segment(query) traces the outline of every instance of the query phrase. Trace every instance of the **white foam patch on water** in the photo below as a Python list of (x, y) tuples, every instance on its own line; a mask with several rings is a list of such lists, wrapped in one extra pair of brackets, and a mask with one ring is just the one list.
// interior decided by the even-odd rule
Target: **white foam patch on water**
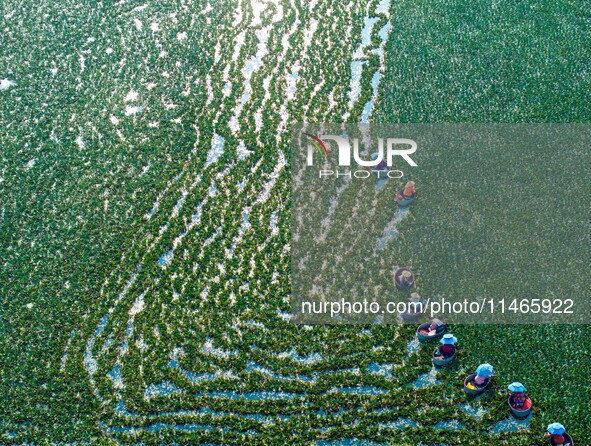
[(416, 427), (420, 425), (418, 423), (408, 418), (399, 418), (399, 419), (379, 424), (379, 428), (382, 429), (386, 428), (388, 429), (401, 430), (407, 427)]
[(263, 107), (262, 106), (254, 113), (255, 127), (255, 133), (259, 133), (263, 126), (262, 111)]
[(386, 389), (373, 386), (359, 386), (357, 387), (346, 387), (336, 388), (337, 391), (344, 393), (362, 395), (379, 395), (388, 393), (388, 390)]
[(228, 359), (232, 356), (236, 356), (239, 352), (225, 350), (218, 348), (213, 345), (213, 338), (207, 338), (206, 342), (202, 345), (201, 352), (202, 352), (208, 355), (211, 355), (219, 358)]
[(169, 266), (172, 261), (174, 256), (174, 252), (172, 248), (160, 256), (158, 260), (158, 264), (163, 268)]
[(97, 339), (103, 332), (111, 315), (118, 304), (127, 294), (129, 290), (137, 280), (137, 273), (136, 271), (126, 283), (124, 287), (113, 304), (105, 314), (97, 326), (94, 332), (87, 341), (86, 348), (83, 357), (83, 361), (84, 367), (88, 374), (94, 394), (100, 397), (93, 375), (98, 371), (98, 361), (94, 355), (93, 350)]
[(200, 13), (201, 14), (206, 14), (214, 9), (210, 3), (207, 3), (206, 7), (201, 10)]
[(352, 58), (361, 58), (365, 56), (364, 51), (367, 46), (371, 43), (371, 35), (374, 24), (379, 21), (379, 17), (365, 17), (364, 22), (364, 26), (361, 32), (361, 42), (359, 46), (355, 52)]
[(143, 107), (141, 106), (126, 106), (125, 110), (125, 114), (126, 116), (130, 116), (141, 112), (142, 110), (143, 112)]
[(377, 97), (378, 93), (378, 87), (381, 79), (381, 75), (380, 71), (376, 71), (373, 76), (371, 82), (372, 92), (372, 96), (370, 100), (365, 104), (363, 109), (360, 121), (362, 123), (368, 123), (370, 115), (373, 109), (374, 102)]
[(459, 404), (457, 407), (464, 411), (467, 415), (471, 416), (477, 420), (481, 420), (488, 411), (488, 410), (481, 406), (475, 407), (472, 405), (468, 403), (463, 403), (465, 404)]
[(214, 62), (216, 65), (219, 61), (221, 57), (221, 45), (219, 39), (214, 49)]
[(234, 113), (228, 124), (233, 133), (235, 134), (239, 131), (240, 127), (238, 119), (245, 105), (248, 101), (253, 90), (252, 88), (251, 81), (253, 73), (263, 66), (262, 59), (268, 54), (267, 43), (270, 35), (271, 25), (260, 29), (255, 32), (258, 42), (256, 54), (246, 61), (241, 71), (243, 78), (243, 90), (242, 95), (237, 104), (234, 110)]
[(183, 188), (181, 196), (173, 208), (173, 210), (170, 217), (171, 219), (177, 217), (185, 201), (188, 194), (188, 190), (184, 189)]
[(409, 354), (416, 353), (420, 346), (420, 342), (419, 340), (416, 336), (408, 342), (407, 345), (406, 349)]
[(205, 85), (206, 83), (207, 97), (206, 106), (210, 104), (214, 98), (213, 89), (211, 82), (211, 77), (208, 73), (205, 78), (206, 80)]
[(271, 190), (272, 190), (280, 173), (287, 164), (286, 158), (283, 152), (279, 149), (279, 156), (278, 163), (271, 174), (271, 180), (264, 184), (262, 191), (255, 201), (255, 203), (264, 203), (269, 198)]
[(140, 335), (135, 344), (138, 349), (144, 354), (148, 347), (148, 344), (145, 342), (143, 334), (141, 335)]
[(261, 24), (262, 23), (261, 18), (261, 14), (265, 9), (267, 5), (267, 2), (260, 1), (256, 0), (251, 0), (250, 2), (253, 12), (253, 19), (251, 23), (251, 26), (256, 26)]
[(136, 91), (130, 90), (128, 94), (125, 96), (124, 101), (124, 102), (128, 102), (137, 100), (138, 96), (138, 94)]
[(208, 153), (206, 162), (204, 168), (208, 167), (210, 164), (215, 163), (224, 152), (225, 139), (221, 136), (216, 133), (214, 133), (211, 144), (211, 148)]
[(242, 214), (242, 222), (237, 235), (234, 239), (230, 248), (226, 253), (226, 257), (231, 258), (233, 257), (233, 253), (238, 243), (242, 241), (243, 236), (247, 230), (251, 227), (251, 222), (250, 224), (249, 220), (251, 209), (251, 207), (247, 207), (242, 210), (241, 216)]
[(393, 378), (392, 373), (392, 369), (394, 368), (394, 364), (380, 364), (373, 362), (366, 367), (368, 372), (382, 376), (390, 379)]
[(32, 168), (35, 164), (37, 160), (36, 158), (32, 158), (34, 159), (29, 160), (25, 166), (25, 170), (28, 170)]
[(120, 365), (115, 365), (111, 371), (107, 373), (107, 376), (112, 380), (114, 389), (117, 390), (121, 390), (125, 389), (125, 385), (123, 379), (122, 371)]
[(283, 15), (283, 6), (279, 0), (251, 0), (250, 3), (252, 7), (253, 11), (253, 19), (250, 25), (253, 26), (257, 26), (262, 24), (261, 13), (267, 9), (269, 4), (273, 4), (276, 8), (276, 11), (274, 15), (271, 19), (272, 23), (277, 22), (282, 19)]
[[(203, 242), (202, 247), (203, 248), (207, 247), (208, 246), (215, 241), (217, 237), (221, 234), (224, 226), (222, 223), (220, 226), (218, 226), (215, 232)], [(198, 264), (200, 263), (196, 263), (193, 267), (193, 273), (196, 273), (195, 272), (200, 265)], [(206, 297), (207, 293), (203, 294), (202, 292), (202, 297)], [(203, 250), (202, 253), (203, 255)]]
[(435, 429), (456, 430), (462, 429), (466, 428), (466, 426), (457, 420), (444, 420), (446, 421), (441, 421), (437, 423), (434, 427)]
[(60, 370), (63, 371), (65, 370), (66, 364), (68, 357), (68, 352), (71, 342), (74, 337), (76, 333), (76, 330), (75, 330), (71, 332), (71, 333), (64, 349), (64, 353), (61, 359), (60, 366)]
[[(382, 43), (387, 40), (390, 30), (391, 32), (392, 25), (389, 23), (385, 24), (378, 33), (378, 35), (381, 39), (383, 41)], [(383, 52), (383, 44), (382, 44), (381, 44), (379, 49), (381, 49), (380, 54), (384, 53)]]
[[(351, 76), (348, 109), (343, 116), (343, 121), (347, 121), (350, 115), (352, 109), (358, 100), (362, 89), (361, 82), (363, 67), (367, 61), (363, 60), (369, 55), (365, 53), (371, 42), (371, 37), (373, 26), (379, 21), (378, 17), (367, 15), (364, 19), (364, 26), (361, 32), (361, 41), (357, 49), (352, 55), (351, 70)], [(388, 22), (379, 30), (378, 35), (381, 40), (379, 47), (374, 49), (370, 52), (380, 56), (380, 67), (374, 74), (371, 81), (372, 93), (372, 97), (364, 105), (360, 119), (360, 122), (367, 123), (373, 110), (374, 103), (378, 95), (378, 89), (382, 74), (385, 70), (384, 48), (391, 28), (389, 9), (390, 5), (390, 0), (382, 0), (378, 5), (375, 11), (376, 14), (385, 14), (388, 18)]]
[[(247, 392), (225, 391), (213, 391), (207, 395), (237, 400), (243, 399), (251, 401), (275, 400), (292, 399), (304, 396), (303, 394), (292, 393), (281, 391), (259, 391)], [(195, 396), (203, 396), (203, 394), (198, 394)]]
[(86, 147), (81, 135), (78, 135), (76, 139), (75, 138), (75, 143), (82, 149), (86, 148)]
[(278, 219), (277, 214), (277, 212), (273, 212), (270, 217), (270, 221), (269, 226), (271, 230), (271, 234), (272, 236), (280, 234), (279, 233), (279, 228), (277, 224)]
[(532, 417), (531, 413), (527, 418), (523, 420), (519, 420), (513, 417), (499, 421), (493, 425), (490, 429), (492, 433), (510, 432), (514, 432), (526, 430), (529, 430), (530, 422)]
[(267, 367), (263, 366), (252, 361), (248, 361), (246, 369), (247, 372), (257, 372), (268, 376), (274, 379), (282, 381), (295, 381), (314, 382), (318, 381), (316, 377), (309, 377), (301, 375), (293, 376), (287, 376), (279, 374), (271, 370)]
[[(287, 110), (288, 103), (294, 98), (296, 93), (295, 86), (299, 77), (298, 73), (301, 68), (299, 61), (295, 62), (286, 78), (287, 83), (285, 95), (285, 99), (279, 108), (279, 114), (281, 118), (280, 122), (276, 131), (276, 140), (279, 144), (289, 119), (289, 114)], [(302, 54), (306, 54), (308, 48), (311, 44), (318, 27), (318, 20), (311, 17), (309, 27), (303, 32), (304, 45), (302, 50)], [(284, 55), (286, 50), (284, 46)], [(283, 58), (283, 54), (280, 60), (280, 62)], [(310, 5), (309, 9), (313, 9)], [(297, 27), (297, 23), (293, 25)]]
[(98, 361), (94, 356), (92, 351), (94, 347), (97, 337), (101, 335), (105, 328), (109, 317), (111, 313), (106, 313), (100, 322), (92, 335), (87, 342), (87, 345), (84, 356), (84, 366), (88, 373), (92, 376), (97, 372), (98, 368)]
[(175, 394), (182, 392), (178, 387), (169, 381), (164, 381), (158, 384), (151, 384), (146, 387), (144, 394), (144, 398), (147, 400), (160, 396), (167, 396)]
[(398, 226), (401, 221), (407, 218), (411, 211), (407, 208), (397, 208), (394, 214), (393, 218), (385, 227), (381, 237), (377, 239), (377, 250), (383, 250), (387, 245), (388, 241), (395, 239), (398, 235)]
[(297, 82), (300, 77), (298, 73), (301, 67), (297, 66), (291, 73), (286, 76), (287, 85), (286, 90), (286, 95), (289, 100), (293, 100), (295, 96)]
[(244, 45), (245, 41), (246, 31), (241, 31), (236, 37), (234, 41), (235, 45), (234, 46), (234, 51), (232, 57), (232, 61), (236, 61), (237, 60), (240, 53), (241, 47)]
[(433, 367), (430, 372), (421, 375), (414, 381), (410, 384), (412, 387), (420, 389), (429, 387), (437, 384), (440, 382), (436, 378), (437, 370)]
[(234, 20), (232, 23), (231, 28), (234, 28), (242, 24), (243, 18), (243, 14), (241, 1), (236, 3), (237, 4), (236, 9), (235, 9), (233, 14), (234, 18)]
[(374, 103), (378, 96), (379, 90), (379, 85), (382, 78), (382, 74), (385, 70), (385, 65), (384, 48), (388, 38), (390, 31), (392, 27), (390, 23), (388, 23), (382, 27), (378, 34), (381, 40), (380, 46), (372, 51), (380, 56), (380, 67), (374, 74), (371, 81), (372, 92), (372, 96), (364, 106), (362, 113), (360, 122), (365, 123), (369, 123), (369, 118), (373, 109)]
[[(265, 90), (265, 97), (270, 91), (269, 87), (271, 84), (271, 82), (280, 84), (285, 86), (285, 97), (286, 101), (294, 99), (297, 95), (296, 91), (297, 91), (299, 75), (297, 72), (290, 71), (289, 63), (285, 69), (281, 68), (281, 73), (278, 69), (274, 72), (275, 76), (273, 75), (269, 75), (266, 80), (261, 82), (268, 87)], [(258, 196), (257, 201), (266, 201), (269, 197), (272, 190), (276, 183), (276, 179), (285, 165), (285, 158), (282, 152), (280, 152), (278, 161), (277, 165), (271, 174), (269, 178), (265, 176), (269, 175), (266, 171), (263, 177), (263, 186), (262, 190)], [(250, 71), (250, 74), (255, 73), (257, 69), (257, 65), (263, 62), (257, 60), (253, 58), (249, 59), (250, 54), (243, 59), (244, 53), (240, 56), (241, 60), (236, 65), (231, 63), (232, 73), (232, 81), (235, 82), (234, 87), (235, 89), (239, 87), (241, 81), (240, 77), (240, 73), (238, 73), (238, 69), (240, 68), (240, 64), (244, 63), (241, 72), (243, 76)], [(200, 223), (201, 217), (201, 211), (199, 208), (196, 213), (191, 217), (191, 212), (193, 211), (188, 210), (187, 215), (184, 222), (188, 228), (192, 226)], [(191, 382), (198, 383), (205, 379), (210, 379), (216, 374), (212, 373), (209, 373), (201, 375), (194, 375), (187, 371), (188, 372), (182, 374)], [(318, 21), (314, 19), (311, 20), (311, 25), (308, 29), (308, 31), (305, 35), (305, 45), (311, 44), (312, 40), (318, 40), (313, 38), (314, 34), (315, 34)], [(210, 354), (219, 355), (222, 357), (227, 354), (232, 354), (232, 352), (227, 350), (233, 348), (235, 347), (227, 347), (224, 345), (221, 346), (226, 349), (218, 348), (220, 345), (216, 345), (215, 348), (212, 344), (211, 349), (206, 349)], [(313, 353), (312, 355), (302, 356), (299, 355), (294, 352), (294, 360), (301, 361), (310, 361), (313, 363), (318, 360), (322, 360), (322, 356), (318, 353)], [(211, 78), (210, 79), (208, 75), (208, 81), (202, 84), (203, 80), (199, 80), (198, 84), (199, 88), (205, 90), (206, 84), (207, 84), (208, 101), (213, 98), (213, 90)], [(237, 153), (238, 159), (242, 159), (252, 153), (252, 151), (248, 150), (243, 142), (238, 144)], [(266, 221), (274, 234), (278, 232), (277, 223), (277, 213), (275, 212), (271, 215), (271, 219)], [(222, 140), (222, 151), (220, 154), (210, 153), (207, 158), (207, 162), (211, 163), (215, 163), (219, 158), (223, 152), (223, 137)], [(241, 101), (244, 105), (250, 98), (250, 93), (249, 89), (245, 86), (244, 90), (245, 90), (242, 94)], [(250, 212), (246, 212), (246, 215), (243, 215), (244, 220), (243, 220), (241, 228), (244, 230), (248, 230), (249, 225), (248, 220)], [(299, 28), (296, 23), (300, 21), (296, 15), (292, 29), (300, 33), (304, 27), (304, 24)], [(241, 188), (245, 188), (246, 185), (249, 185), (248, 193), (255, 192), (255, 188), (254, 184), (246, 183), (246, 181), (242, 181), (242, 185)], [(157, 384), (153, 384), (151, 389), (154, 389), (154, 393), (160, 393), (162, 385)], [(269, 374), (273, 373), (273, 371), (263, 366), (259, 366), (261, 373), (265, 373)], [(290, 315), (286, 312), (280, 312), (278, 316), (285, 320), (289, 319)], [(222, 56), (222, 52), (218, 50), (219, 46), (219, 41), (217, 46), (216, 44), (216, 57), (218, 61)], [(263, 120), (262, 122), (263, 115), (262, 111), (266, 111), (265, 107), (261, 106), (262, 107), (258, 109), (262, 112), (258, 115), (260, 116), (261, 128), (263, 127)], [(262, 11), (269, 6), (269, 2), (259, 1), (261, 0), (256, 0), (258, 4), (264, 5), (264, 8), (260, 10)], [(159, 202), (157, 199), (158, 202), (154, 204), (153, 208), (149, 217), (158, 210)], [(248, 8), (249, 5), (245, 2), (243, 2), (238, 4), (238, 9)], [(224, 87), (224, 90), (228, 91), (228, 96), (233, 93), (231, 91), (232, 84), (225, 84), (230, 86), (228, 87)], [(228, 58), (228, 56), (232, 54), (232, 47), (230, 47), (229, 52), (230, 54), (224, 52), (223, 55), (224, 59)], [(213, 190), (212, 195), (216, 195), (216, 194), (220, 197), (222, 193), (217, 194), (217, 189), (213, 186), (210, 190)], [(274, 20), (282, 18), (280, 12), (277, 12), (274, 17)], [(321, 91), (321, 85), (316, 85), (315, 91)], [(222, 179), (219, 183), (222, 192), (224, 184)], [(207, 149), (207, 143), (200, 145), (200, 149), (202, 148)], [(208, 4), (206, 10), (213, 10), (212, 6)], [(175, 33), (172, 33), (169, 37), (174, 41)], [(159, 219), (165, 219), (167, 215), (159, 215)], [(174, 246), (176, 246), (177, 242), (183, 234), (181, 236), (174, 240)], [(257, 84), (262, 81), (255, 76), (254, 83), (256, 79)], [(278, 42), (279, 36), (274, 42), (274, 47)], [(177, 216), (178, 211), (173, 210), (173, 214)], [(213, 148), (214, 144), (212, 140), (212, 152), (216, 152)], [(254, 397), (253, 399), (258, 397), (254, 395), (248, 395), (248, 397)], [(145, 21), (146, 27), (150, 22), (150, 20)], [(282, 6), (278, 5), (278, 10), (282, 10)], [(132, 312), (135, 305), (135, 303), (129, 311)], [(287, 37), (284, 32), (282, 32), (284, 38), (288, 38)], [(287, 107), (285, 107), (286, 112), (285, 116), (287, 117)], [(256, 14), (255, 12), (255, 19), (253, 20), (258, 20)], [(176, 252), (180, 257), (180, 250)], [(240, 26), (244, 26), (244, 23), (239, 23)], [(241, 177), (232, 180), (238, 181)], [(247, 65), (249, 61), (252, 62), (251, 65)], [(259, 189), (262, 187), (258, 184), (257, 187)], [(218, 233), (222, 226), (215, 232)], [(305, 57), (305, 51), (302, 55), (302, 57)], [(150, 346), (154, 349), (154, 344)], [(276, 377), (279, 377), (280, 375), (275, 374)], [(164, 393), (169, 390), (164, 389)], [(336, 103), (333, 96), (332, 100)], [(275, 106), (272, 110), (276, 111)], [(170, 202), (167, 198), (166, 203)], [(224, 85), (223, 81), (220, 86)], [(181, 188), (178, 186), (177, 191)], [(141, 305), (142, 309), (145, 304)], [(294, 64), (294, 68), (298, 67)], [(163, 198), (163, 196), (159, 196), (159, 198)], [(101, 362), (101, 370), (103, 366)], [(245, 43), (242, 41), (242, 46)], [(282, 82), (285, 78), (285, 83)], [(162, 200), (163, 204), (166, 201)], [(242, 11), (240, 15), (242, 18)], [(231, 40), (231, 36), (230, 38), (226, 40)], [(218, 88), (217, 83), (216, 84), (216, 88)], [(124, 106), (128, 104), (122, 104)], [(160, 252), (156, 253), (160, 255)], [(128, 302), (127, 298), (125, 302)], [(129, 304), (125, 305), (129, 307)], [(140, 328), (138, 324), (138, 330)], [(136, 341), (136, 344), (140, 341)], [(342, 391), (348, 391), (347, 389)], [(163, 24), (162, 26), (166, 28)], [(265, 184), (264, 182), (268, 180)], [(275, 100), (275, 97), (272, 99)], [(234, 143), (231, 144), (234, 146)], [(154, 15), (154, 19), (156, 18)], [(250, 30), (247, 32), (251, 32)], [(283, 50), (285, 51), (285, 47)], [(108, 114), (105, 116), (109, 116)], [(266, 114), (263, 116), (267, 116)], [(202, 147), (205, 145), (206, 147)], [(141, 342), (145, 345), (145, 343)], [(105, 370), (109, 370), (108, 368)], [(216, 169), (217, 172), (217, 166)]]
[(294, 349), (288, 352), (284, 352), (277, 354), (277, 358), (290, 358), (293, 360), (303, 364), (310, 365), (320, 362), (324, 359), (320, 353), (314, 352), (316, 353), (311, 353), (305, 356), (299, 355)]
[(389, 15), (390, 0), (381, 0), (376, 9), (376, 13), (380, 13)]
[(296, 28), (301, 22), (300, 21), (298, 17), (294, 23), (294, 24), (288, 33), (284, 34), (282, 38), (281, 44), (282, 50), (281, 58), (282, 60), (290, 47), (289, 37), (293, 34)]
[(145, 214), (144, 217), (149, 221), (159, 208), (161, 199), (164, 194), (168, 189), (168, 186), (166, 189), (159, 194), (152, 207), (150, 211)]
[(318, 28), (318, 24), (319, 24), (318, 20), (314, 18), (310, 18), (310, 26), (304, 31), (303, 35), (304, 45), (303, 51), (304, 55), (307, 51), (307, 48), (311, 45), (313, 38), (313, 37), (316, 32)]
[(132, 306), (129, 311), (129, 316), (134, 316), (144, 310), (145, 306), (145, 304), (144, 297), (145, 293), (141, 293), (137, 298), (133, 305)]
[(2, 90), (6, 90), (11, 87), (16, 85), (16, 82), (13, 81), (8, 79), (1, 79), (0, 82), (0, 91)]
[(359, 98), (361, 91), (361, 80), (363, 65), (367, 63), (366, 61), (361, 61), (355, 60), (351, 62), (351, 75), (349, 97), (349, 108), (352, 108)]
[(187, 226), (187, 229), (189, 229), (200, 224), (201, 223), (202, 209), (207, 200), (205, 200), (197, 206), (196, 212), (192, 215), (192, 219), (191, 220)]
[(224, 86), (222, 90), (222, 93), (224, 97), (228, 97), (230, 95), (232, 86), (232, 82), (228, 81)]
[(129, 345), (129, 340), (133, 333), (134, 329), (134, 317), (136, 316), (131, 316), (128, 322), (126, 327), (124, 339), (119, 348), (119, 353), (117, 359), (119, 362), (119, 358), (127, 354)]
[(242, 160), (247, 157), (251, 154), (255, 152), (253, 151), (248, 149), (244, 141), (240, 141), (237, 147), (237, 152), (239, 160)]

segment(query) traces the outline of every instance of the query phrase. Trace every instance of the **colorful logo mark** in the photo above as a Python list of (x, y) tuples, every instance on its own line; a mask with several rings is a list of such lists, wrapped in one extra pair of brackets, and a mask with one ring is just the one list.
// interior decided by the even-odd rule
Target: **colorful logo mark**
[(313, 135), (308, 133), (303, 133), (307, 136), (312, 139), (312, 145), (313, 145), (319, 150), (322, 155), (323, 153), (325, 157), (328, 157), (328, 151), (325, 145), (321, 139)]

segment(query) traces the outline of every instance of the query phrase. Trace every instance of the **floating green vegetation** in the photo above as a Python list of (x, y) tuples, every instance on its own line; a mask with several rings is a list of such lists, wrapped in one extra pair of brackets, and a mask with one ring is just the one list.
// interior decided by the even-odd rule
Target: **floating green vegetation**
[[(299, 327), (289, 323), (289, 233), (288, 124), (298, 121), (360, 121), (366, 109), (387, 120), (586, 120), (588, 113), (584, 44), (574, 57), (566, 41), (584, 42), (583, 21), (574, 3), (539, 7), (537, 28), (522, 32), (542, 40), (563, 9), (572, 26), (544, 41), (556, 47), (568, 70), (555, 69), (539, 83), (559, 86), (549, 103), (532, 83), (525, 91), (515, 84), (529, 63), (546, 74), (546, 63), (540, 52), (495, 74), (484, 68), (495, 56), (470, 50), (474, 70), (468, 79), (445, 74), (430, 82), (430, 58), (413, 49), (456, 48), (456, 42), (424, 38), (425, 28), (444, 35), (464, 35), (459, 23), (494, 23), (483, 5), (373, 2), (208, 1), (44, 2), (33, 4), (4, 0), (0, 17), (2, 48), (0, 55), (0, 260), (0, 443), (100, 443), (193, 444), (200, 442), (235, 444), (290, 444), (357, 439), (404, 444), (443, 442), (450, 444), (543, 444), (543, 423), (558, 416), (576, 438), (589, 443), (587, 415), (573, 401), (589, 401), (582, 372), (588, 347), (577, 328), (503, 328), (453, 327), (462, 347), (456, 367), (437, 373), (435, 384), (416, 390), (411, 384), (430, 369), (430, 346), (407, 351), (415, 327)], [(488, 430), (508, 417), (505, 400), (496, 394), (503, 383), (517, 379), (526, 383), (537, 407), (528, 430), (493, 434)], [(462, 391), (461, 377), (486, 357), (497, 369), (494, 387), (470, 410)], [(494, 15), (517, 28), (525, 3), (503, 2)], [(428, 227), (427, 198), (413, 212), (408, 230)], [(366, 18), (377, 17), (361, 55), (357, 54)], [(444, 91), (455, 97), (461, 83), (474, 86), (451, 109)], [(351, 62), (363, 60), (357, 97), (351, 101), (350, 89), (357, 83)], [(507, 343), (530, 343), (532, 353), (507, 354)], [(514, 111), (514, 96), (534, 108)], [(431, 83), (439, 88), (437, 96), (417, 87)], [(495, 79), (493, 100), (484, 102), (491, 79)], [(376, 69), (384, 73), (383, 84), (375, 88)], [(561, 376), (566, 387), (560, 390), (550, 376)], [(430, 8), (449, 8), (442, 14), (430, 14)], [(435, 60), (448, 61), (442, 49)], [(491, 344), (482, 342), (483, 333), (491, 336)]]
[[(487, 288), (491, 295), (504, 294), (509, 290), (516, 296), (569, 293), (584, 296), (589, 293), (584, 264), (588, 254), (589, 222), (584, 217), (584, 197), (589, 191), (583, 181), (590, 167), (587, 159), (576, 153), (566, 159), (558, 151), (547, 151), (525, 158), (519, 148), (508, 147), (506, 151), (491, 153), (447, 153), (445, 159), (426, 156), (413, 179), (423, 185), (421, 200), (413, 211), (413, 220), (401, 224), (402, 237), (390, 246), (421, 273), (421, 288), (438, 296), (464, 294), (467, 298)], [(514, 2), (492, 5), (481, 2), (443, 2), (393, 3), (391, 14), (404, 18), (387, 44), (388, 61), (375, 118), (379, 122), (586, 122), (590, 119), (588, 70), (578, 55), (587, 53), (590, 30), (583, 22), (585, 4), (560, 2), (544, 7), (527, 2)], [(585, 370), (591, 365), (587, 352), (590, 346), (583, 326), (457, 326), (452, 329), (461, 341), (461, 373), (450, 370), (445, 378), (449, 385), (459, 386), (462, 375), (484, 360), (495, 364), (495, 385), (501, 387), (514, 378), (528, 381), (535, 408), (528, 432), (505, 434), (508, 444), (545, 444), (539, 435), (550, 421), (563, 419), (578, 444), (591, 441), (585, 426), (591, 425), (586, 407), (590, 390)], [(496, 395), (493, 407), (481, 420), (500, 419), (507, 411), (502, 397)], [(563, 265), (568, 265), (568, 278), (556, 277), (554, 289), (541, 289), (542, 277), (554, 277)], [(519, 425), (499, 424), (495, 428), (520, 429)], [(484, 264), (478, 259), (496, 257), (495, 263)], [(482, 439), (481, 444), (501, 442)], [(518, 200), (503, 199), (518, 196)]]

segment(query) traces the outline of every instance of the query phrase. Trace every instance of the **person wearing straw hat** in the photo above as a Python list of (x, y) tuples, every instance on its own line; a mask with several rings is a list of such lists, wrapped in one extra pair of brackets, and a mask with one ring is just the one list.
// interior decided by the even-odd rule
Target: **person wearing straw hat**
[(403, 189), (398, 190), (396, 193), (396, 198), (397, 202), (400, 207), (405, 207), (410, 205), (415, 202), (417, 193), (414, 187), (415, 185), (414, 181), (410, 181), (406, 183)]
[(475, 384), (481, 387), (486, 386), (490, 378), (493, 374), (493, 366), (489, 364), (485, 363), (478, 366), (476, 370), (476, 376), (474, 380)]
[(396, 288), (400, 290), (404, 290), (410, 288), (414, 283), (414, 279), (412, 271), (406, 268), (399, 268), (394, 275), (394, 280)]
[(433, 320), (429, 326), (425, 328), (420, 328), (419, 331), (422, 335), (429, 336), (433, 336), (440, 330), (444, 327), (445, 324), (440, 320), (438, 319), (433, 319)]
[(409, 199), (414, 198), (415, 194), (416, 196), (416, 191), (414, 187), (416, 182), (412, 181), (408, 181), (410, 182), (407, 182), (403, 190), (402, 194), (404, 198)]
[(438, 350), (434, 357), (439, 360), (447, 359), (451, 357), (455, 354), (456, 350), (455, 342), (457, 342), (457, 338), (451, 334), (445, 334), (441, 340), (441, 345)]
[(556, 446), (569, 446), (571, 442), (565, 443), (566, 439), (564, 435), (565, 433), (565, 429), (563, 425), (559, 423), (553, 423), (547, 426), (547, 432), (546, 436), (550, 437), (551, 442)]

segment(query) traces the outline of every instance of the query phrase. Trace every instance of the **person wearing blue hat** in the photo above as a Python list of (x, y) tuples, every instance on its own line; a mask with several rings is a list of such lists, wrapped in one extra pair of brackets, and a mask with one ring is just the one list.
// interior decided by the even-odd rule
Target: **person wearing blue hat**
[(490, 378), (493, 374), (493, 369), (492, 365), (486, 363), (478, 366), (476, 370), (476, 376), (474, 381), (478, 386), (482, 387), (486, 386)]
[(456, 349), (455, 343), (457, 342), (457, 338), (456, 338), (451, 334), (445, 334), (441, 340), (442, 347), (441, 345), (438, 350), (439, 351), (435, 354), (435, 358), (441, 360), (449, 358), (455, 355)]
[(529, 407), (524, 407), (527, 401), (527, 398), (525, 394), (526, 389), (520, 382), (514, 382), (509, 385), (508, 389), (510, 392), (510, 403), (514, 408), (519, 409), (526, 409)]
[(547, 435), (550, 439), (551, 444), (558, 446), (570, 446), (571, 442), (566, 443), (566, 437), (567, 438), (565, 429), (563, 425), (559, 423), (553, 423), (547, 426)]

